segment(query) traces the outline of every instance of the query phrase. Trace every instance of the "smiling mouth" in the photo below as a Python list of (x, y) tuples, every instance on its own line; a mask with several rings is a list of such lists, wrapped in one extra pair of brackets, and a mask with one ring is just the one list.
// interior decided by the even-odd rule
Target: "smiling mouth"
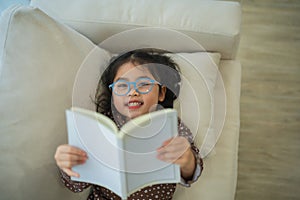
[(143, 102), (137, 101), (130, 101), (130, 103), (129, 101), (127, 105), (129, 109), (136, 109), (140, 108), (143, 104)]

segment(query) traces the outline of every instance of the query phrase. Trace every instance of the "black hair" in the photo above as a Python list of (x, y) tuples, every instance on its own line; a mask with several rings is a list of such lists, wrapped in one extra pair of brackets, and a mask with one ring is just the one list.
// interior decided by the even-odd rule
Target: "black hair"
[[(109, 86), (113, 81), (116, 75), (118, 70), (123, 64), (131, 62), (133, 64), (137, 66), (140, 65), (145, 65), (154, 78), (164, 86), (166, 86), (166, 91), (165, 98), (162, 102), (158, 102), (162, 107), (167, 108), (173, 108), (173, 104), (174, 100), (178, 97), (180, 90), (180, 84), (181, 80), (179, 68), (177, 64), (169, 57), (163, 54), (163, 52), (158, 51), (150, 49), (143, 49), (141, 50), (136, 50), (130, 51), (112, 59), (110, 63), (106, 69), (103, 73), (99, 81), (95, 97), (96, 111), (101, 113), (105, 113), (110, 112), (112, 108), (111, 101), (112, 92)], [(160, 90), (161, 92), (161, 85)]]

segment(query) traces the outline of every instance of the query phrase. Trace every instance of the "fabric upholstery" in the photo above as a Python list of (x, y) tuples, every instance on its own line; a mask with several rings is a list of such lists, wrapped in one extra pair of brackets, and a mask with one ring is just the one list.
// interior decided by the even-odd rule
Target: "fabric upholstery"
[[(181, 32), (191, 37), (204, 47), (208, 51), (214, 51), (222, 54), (222, 58), (231, 59), (235, 57), (239, 41), (241, 14), (240, 4), (236, 2), (187, 0), (183, 1), (163, 0), (159, 0), (153, 1), (149, 0), (135, 1), (111, 0), (88, 0), (84, 1), (80, 0), (74, 0), (71, 5), (69, 0), (32, 0), (31, 5), (40, 8), (51, 16), (57, 18), (63, 22), (89, 38), (95, 43), (98, 44), (112, 35), (123, 31), (140, 27), (161, 27), (173, 29)], [(187, 52), (188, 49), (180, 48), (181, 52)]]
[(240, 123), (239, 122), (239, 108), (241, 76), (241, 66), (239, 62), (230, 60), (232, 61), (220, 61), (220, 71), (221, 75), (217, 79), (215, 90), (215, 95), (225, 88), (227, 98), (226, 105), (226, 115), (224, 125), (222, 128), (222, 132), (216, 146), (204, 160), (204, 169), (203, 173), (197, 182), (193, 184), (190, 188), (187, 188), (180, 186), (176, 191), (174, 200), (191, 199), (215, 200), (222, 199), (234, 200), (237, 177), (237, 162), (238, 152), (239, 130)]
[(55, 21), (39, 10), (26, 7), (20, 7), (16, 6), (1, 16), (1, 24), (7, 24), (0, 30), (6, 30), (6, 34), (2, 34), (0, 40), (2, 45), (1, 52), (0, 97), (0, 138), (0, 150), (1, 154), (0, 165), (1, 199), (69, 199), (77, 197), (61, 186), (53, 156), (57, 146), (66, 141), (66, 131), (64, 111), (71, 106), (72, 89), (77, 70), (86, 56), (95, 46), (83, 36)]

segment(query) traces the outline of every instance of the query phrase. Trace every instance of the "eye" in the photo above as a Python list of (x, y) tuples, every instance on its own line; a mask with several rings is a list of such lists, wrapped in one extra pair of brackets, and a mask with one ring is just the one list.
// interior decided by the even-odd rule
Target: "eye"
[(139, 82), (137, 86), (140, 87), (146, 87), (151, 85), (151, 82), (147, 81), (149, 82), (146, 81), (142, 81), (144, 82)]
[(126, 82), (120, 81), (121, 82), (117, 82), (115, 85), (115, 90), (127, 90), (128, 88), (128, 84)]
[(153, 83), (151, 79), (146, 78), (142, 78), (142, 79), (136, 81), (137, 87), (150, 87)]
[(128, 86), (127, 85), (126, 83), (118, 83), (120, 84), (116, 84), (116, 87), (120, 88), (124, 88)]

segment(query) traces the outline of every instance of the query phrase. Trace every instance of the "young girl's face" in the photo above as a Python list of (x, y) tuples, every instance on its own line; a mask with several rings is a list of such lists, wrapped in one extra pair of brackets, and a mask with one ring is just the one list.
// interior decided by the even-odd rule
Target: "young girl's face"
[[(141, 94), (136, 91), (132, 84), (129, 93), (123, 96), (118, 96), (112, 92), (113, 103), (118, 112), (127, 117), (131, 119), (150, 112), (156, 110), (157, 105), (159, 101), (163, 101), (165, 97), (166, 90), (165, 86), (161, 87), (161, 91), (159, 91), (159, 85), (155, 84), (150, 92), (146, 94)], [(139, 66), (135, 66), (133, 63), (129, 62), (120, 66), (114, 78), (113, 82), (120, 80), (124, 80), (129, 82), (133, 82), (140, 78), (149, 78), (155, 80), (152, 74), (145, 67)]]

